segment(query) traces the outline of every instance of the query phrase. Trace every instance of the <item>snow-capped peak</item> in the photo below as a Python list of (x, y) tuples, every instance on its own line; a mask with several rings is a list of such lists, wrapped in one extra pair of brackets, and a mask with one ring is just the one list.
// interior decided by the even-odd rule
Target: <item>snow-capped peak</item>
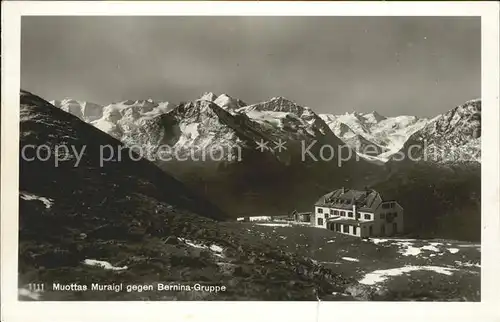
[(201, 100), (206, 100), (212, 102), (217, 98), (217, 95), (212, 92), (206, 92), (198, 99)]
[(223, 108), (232, 111), (247, 105), (246, 104), (246, 103), (238, 99), (236, 99), (226, 94), (221, 94), (213, 101), (214, 103)]
[(388, 118), (386, 117), (381, 115), (377, 112), (376, 111), (372, 111), (372, 112), (363, 115), (363, 116), (366, 120), (372, 123), (379, 123), (379, 122), (384, 120)]
[[(360, 146), (360, 142), (364, 144), (371, 144), (377, 147), (377, 151), (386, 151), (376, 157), (384, 163), (393, 154), (399, 151), (409, 137), (427, 124), (428, 120), (424, 118), (418, 118), (414, 116), (407, 116), (387, 117), (380, 115), (378, 112), (374, 111), (369, 113), (365, 113), (353, 112), (340, 115), (324, 114), (320, 115), (333, 132), (347, 144), (351, 146)], [(359, 139), (353, 140), (357, 137)]]
[(271, 100), (251, 105), (244, 107), (244, 110), (249, 111), (253, 110), (258, 111), (280, 112), (293, 113), (294, 115), (301, 116), (304, 112), (304, 107), (297, 105), (296, 103), (281, 96), (273, 97)]
[(105, 132), (118, 138), (126, 131), (133, 127), (140, 126), (144, 120), (149, 119), (168, 112), (169, 102), (156, 102), (151, 99), (143, 100), (127, 100), (120, 102), (112, 103), (104, 106), (89, 102), (81, 101), (69, 98), (66, 98), (60, 101), (56, 100), (50, 102), (55, 106), (69, 113), (74, 115), (88, 123), (90, 123)]
[(480, 163), (481, 153), (481, 99), (474, 99), (466, 102), (430, 120), (425, 126), (411, 136), (405, 144), (406, 148), (417, 143), (422, 143), (423, 154), (429, 159), (426, 160), (441, 163), (448, 163), (476, 161)]

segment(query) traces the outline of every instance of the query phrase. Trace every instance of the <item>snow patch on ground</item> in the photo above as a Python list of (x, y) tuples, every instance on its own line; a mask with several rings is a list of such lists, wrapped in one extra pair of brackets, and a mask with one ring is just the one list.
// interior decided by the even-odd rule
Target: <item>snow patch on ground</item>
[(431, 271), (450, 276), (456, 269), (446, 267), (434, 266), (404, 266), (404, 267), (382, 270), (377, 270), (367, 274), (358, 282), (366, 285), (374, 285), (386, 281), (389, 277), (398, 276), (415, 271), (422, 271), (420, 270)]
[(108, 262), (106, 261), (91, 259), (85, 259), (83, 263), (90, 266), (95, 266), (110, 270), (117, 270), (117, 271), (121, 270), (125, 270), (128, 268), (127, 266), (119, 267), (114, 266)]
[(459, 246), (457, 247), (468, 248), (480, 248), (480, 245), (474, 244), (461, 244), (456, 246)]
[(287, 223), (258, 223), (256, 224), (262, 226), (279, 227), (290, 227), (291, 225)]
[(420, 248), (426, 250), (427, 250), (435, 252), (439, 252), (439, 249), (437, 248), (433, 245), (427, 245), (422, 247)]
[(45, 208), (50, 209), (53, 204), (53, 200), (48, 198), (39, 196), (32, 194), (27, 193), (25, 192), (21, 192), (20, 194), (20, 198), (21, 198), (28, 201), (35, 200), (37, 200), (41, 202), (45, 205)]
[(416, 256), (420, 254), (421, 253), (421, 249), (420, 248), (411, 246), (411, 244), (407, 243), (402, 243), (401, 245), (407, 248), (400, 250), (400, 253), (404, 256)]
[(41, 296), (42, 295), (38, 292), (35, 292), (31, 291), (28, 289), (24, 288), (20, 288), (19, 290), (18, 288), (18, 296), (22, 296), (30, 298), (34, 300), (39, 300)]
[(464, 262), (459, 261), (455, 261), (455, 264), (459, 265), (457, 266), (470, 267), (475, 267), (479, 268), (481, 267), (480, 263)]
[(223, 248), (221, 246), (215, 245), (211, 245), (210, 247), (210, 251), (211, 249), (214, 253), (215, 252), (221, 253), (223, 250)]
[[(272, 217), (270, 216), (255, 216), (251, 217), (247, 217), (251, 222), (254, 221), (271, 221), (272, 219)], [(245, 217), (239, 217), (238, 216), (237, 221), (244, 221), (245, 219)]]
[(342, 257), (343, 260), (355, 262), (359, 262), (359, 259), (348, 257)]
[(223, 247), (213, 244), (209, 246), (207, 246), (201, 243), (196, 243), (187, 239), (179, 238), (179, 239), (187, 245), (195, 248), (204, 249), (208, 249), (212, 251), (215, 256), (223, 258), (225, 257), (222, 255), (223, 249), (224, 251)]
[[(427, 254), (423, 253), (423, 251), (428, 251), (433, 252), (438, 254), (428, 254), (428, 258), (429, 257), (434, 257), (437, 255), (442, 255), (448, 251), (453, 254), (457, 253), (460, 250), (457, 248), (446, 248), (445, 243), (441, 242), (431, 242), (424, 240), (408, 239), (374, 238), (370, 238), (369, 241), (377, 245), (384, 244), (383, 246), (396, 246), (399, 248), (399, 252), (404, 256), (426, 256)], [(446, 242), (446, 246), (451, 246), (452, 244)]]
[(369, 241), (374, 242), (372, 243), (376, 244), (384, 243), (390, 240), (387, 239), (373, 238), (372, 238), (370, 238)]

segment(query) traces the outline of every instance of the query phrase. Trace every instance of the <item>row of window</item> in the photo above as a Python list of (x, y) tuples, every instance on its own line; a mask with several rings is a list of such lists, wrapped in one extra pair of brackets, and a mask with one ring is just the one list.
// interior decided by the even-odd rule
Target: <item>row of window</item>
[(389, 203), (384, 203), (382, 204), (382, 208), (385, 209), (395, 208), (396, 203), (394, 202), (387, 202)]
[[(354, 216), (352, 211), (346, 211), (330, 210), (330, 214), (334, 216), (339, 216), (344, 217), (353, 218)], [(370, 214), (364, 214), (363, 217), (366, 220), (372, 220), (372, 218)], [(322, 208), (318, 208), (318, 213), (321, 214), (323, 213), (323, 209)], [(357, 213), (356, 219), (360, 219), (361, 218), (361, 214), (359, 213)], [(325, 217), (328, 218), (328, 213), (325, 213)]]
[(397, 217), (397, 212), (393, 212), (391, 213), (381, 213), (380, 216), (381, 219), (386, 219), (387, 216), (387, 219), (391, 219)]
[[(349, 228), (352, 225), (348, 225), (346, 224), (342, 225), (338, 223), (337, 223), (333, 225), (335, 226), (330, 227), (332, 228), (331, 229), (337, 232), (350, 233)], [(357, 235), (358, 226), (352, 226), (353, 228), (353, 235)], [(342, 226), (344, 227), (341, 227)], [(333, 228), (335, 229), (332, 229)]]

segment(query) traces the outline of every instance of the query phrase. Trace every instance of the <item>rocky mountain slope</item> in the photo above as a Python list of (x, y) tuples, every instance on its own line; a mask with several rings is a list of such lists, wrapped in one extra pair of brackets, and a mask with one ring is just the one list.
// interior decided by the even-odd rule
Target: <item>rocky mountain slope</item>
[[(433, 300), (480, 301), (479, 258), (478, 245), (446, 241), (397, 240), (377, 240), (365, 241), (318, 228), (290, 228), (285, 232), (275, 228), (219, 221), (239, 214), (227, 214), (145, 159), (141, 159), (117, 140), (30, 93), (21, 91), (20, 148), (24, 155), (20, 155), (19, 232), (19, 293), (22, 300), (372, 300)], [(340, 142), (313, 114), (282, 99), (277, 99), (244, 111), (229, 111), (207, 100), (181, 104), (170, 112), (144, 122), (143, 130), (130, 138), (141, 142), (177, 144), (180, 140), (197, 140), (185, 126), (199, 122), (198, 135), (218, 144), (228, 137), (255, 158), (248, 162), (219, 162), (215, 176), (204, 178), (202, 183), (234, 199), (233, 209), (247, 207), (241, 186), (257, 188), (262, 197), (256, 202), (261, 211), (275, 201), (295, 205), (295, 197), (305, 201), (327, 187), (317, 184), (338, 184), (335, 180), (352, 180), (364, 169), (348, 162), (349, 168), (330, 168), (331, 163), (294, 164), (275, 151), (253, 152), (256, 140), (270, 135), (262, 125), (245, 115), (253, 111), (298, 114), (300, 124), (292, 135), (321, 139), (334, 144)], [(448, 232), (453, 239), (457, 230), (465, 237), (480, 223), (480, 177), (474, 168), (438, 166), (433, 163), (415, 163), (411, 169), (408, 165), (376, 173), (376, 182), (373, 186), (387, 198), (396, 198), (405, 206), (405, 219), (420, 229), (413, 230), (420, 237), (431, 228), (436, 237)], [(52, 283), (83, 285), (125, 285), (123, 291), (56, 291)], [(226, 290), (215, 293), (204, 289), (193, 292), (173, 289), (158, 291), (159, 285), (225, 286)], [(46, 292), (38, 293), (28, 290), (27, 283), (46, 283)], [(132, 285), (153, 286), (152, 290), (127, 292), (126, 287)], [(34, 151), (29, 147), (42, 147), (42, 158), (34, 158)], [(164, 163), (167, 172), (175, 172), (175, 163)], [(115, 158), (102, 158), (104, 146), (107, 157), (112, 150)], [(261, 180), (274, 175), (265, 183), (271, 185), (267, 191)], [(278, 130), (274, 139), (283, 136)]]
[[(225, 218), (225, 214), (144, 159), (140, 160), (118, 141), (29, 92), (21, 91), (20, 148), (26, 153), (20, 156), (19, 271), (20, 298), (50, 300), (193, 300), (209, 299), (228, 300), (311, 300), (337, 292), (342, 292), (355, 281), (324, 267), (301, 255), (286, 250), (266, 241), (249, 238), (246, 228), (214, 221)], [(91, 284), (159, 285), (198, 284), (204, 286), (225, 285), (227, 291), (215, 293), (204, 290), (193, 292), (170, 290), (148, 292), (78, 291), (77, 286), (87, 285), (90, 289)], [(108, 161), (101, 165), (101, 151), (103, 146), (112, 147), (115, 152), (122, 151), (121, 160)], [(45, 293), (36, 293), (28, 290), (27, 283), (45, 283)], [(34, 158), (29, 146), (42, 147), (49, 158)], [(53, 283), (76, 285), (72, 291), (58, 291), (53, 288)], [(71, 147), (68, 152), (62, 146)]]
[[(356, 160), (354, 152), (332, 133), (324, 121), (310, 109), (280, 97), (261, 103), (243, 107), (233, 110), (223, 108), (211, 101), (214, 97), (206, 96), (195, 101), (181, 104), (165, 114), (145, 122), (143, 126), (127, 133), (119, 139), (128, 145), (145, 147), (148, 157), (161, 168), (177, 177), (237, 217), (256, 212), (271, 214), (290, 212), (300, 205), (308, 207), (317, 198), (317, 194), (350, 180), (364, 179), (377, 167), (363, 160)], [(344, 153), (345, 160), (339, 160), (339, 151)], [(290, 203), (291, 195), (295, 197), (296, 203)], [(310, 145), (309, 154), (303, 152)], [(330, 148), (324, 152), (324, 146)]]
[(94, 103), (69, 99), (65, 99), (61, 101), (51, 101), (52, 104), (78, 117), (84, 121), (93, 125), (102, 131), (111, 135), (119, 139), (123, 134), (134, 128), (142, 126), (145, 120), (150, 119), (167, 112), (169, 104), (168, 102), (156, 102), (150, 99), (146, 100), (138, 100), (134, 101), (130, 100), (110, 104), (103, 106)]
[[(422, 136), (434, 147), (448, 147), (468, 151), (469, 146), (479, 149), (479, 138), (473, 139), (480, 131), (480, 102), (472, 101), (472, 107), (466, 108), (467, 104), (435, 118), (430, 121), (409, 116), (387, 118), (375, 112), (366, 114), (354, 113), (337, 116), (316, 114), (310, 108), (304, 107), (282, 97), (276, 97), (261, 103), (250, 105), (224, 94), (206, 93), (197, 100), (181, 104), (158, 116), (144, 120), (140, 126), (129, 127), (127, 131), (110, 133), (155, 163), (161, 168), (225, 210), (233, 217), (284, 214), (296, 209), (309, 211), (318, 196), (342, 186), (361, 189), (368, 186), (378, 189), (390, 198), (398, 199), (405, 209), (408, 230), (425, 237), (443, 237), (478, 240), (480, 217), (480, 163), (468, 161), (466, 169), (449, 162), (436, 162), (424, 164), (406, 159), (397, 162), (394, 156), (408, 148), (407, 137), (420, 144)], [(324, 156), (329, 156), (330, 148), (337, 155), (326, 161), (319, 158), (323, 147)], [(313, 160), (302, 148), (316, 142), (309, 151), (320, 160)], [(352, 156), (338, 166), (338, 152)], [(277, 149), (279, 141), (285, 143), (284, 149)], [(259, 149), (259, 142), (268, 142), (263, 149)], [(425, 215), (420, 214), (421, 205), (425, 205)]]
[(481, 167), (480, 158), (481, 100), (474, 100), (465, 103), (433, 119), (423, 128), (412, 135), (398, 153), (394, 154), (384, 166), (390, 174), (374, 186), (388, 198), (398, 200), (405, 208), (405, 226), (416, 235), (430, 237), (435, 236), (465, 240), (480, 240), (481, 233)]
[[(431, 162), (444, 164), (455, 163), (459, 164), (480, 162), (481, 154), (481, 99), (475, 99), (467, 102), (450, 110), (446, 113), (440, 115), (429, 121), (427, 125), (409, 137), (400, 151), (403, 155), (408, 156), (415, 160)], [(400, 156), (394, 156), (394, 159)]]
[(374, 111), (374, 112), (364, 114), (355, 112), (342, 115), (322, 114), (320, 115), (325, 121), (335, 134), (364, 157), (385, 162), (389, 159), (391, 155), (399, 151), (403, 145), (412, 134), (422, 128), (426, 124), (428, 120), (424, 118), (418, 118), (414, 116), (408, 116), (386, 117), (381, 115)]
[[(289, 212), (296, 208), (309, 207), (319, 194), (340, 185), (363, 181), (375, 171), (376, 166), (356, 157), (356, 153), (336, 136), (321, 118), (309, 108), (301, 106), (282, 97), (276, 97), (264, 102), (248, 106), (242, 101), (223, 94), (218, 96), (209, 92), (194, 101), (183, 103), (158, 116), (131, 122), (125, 117), (126, 123), (115, 122), (118, 126), (102, 126), (104, 117), (91, 123), (121, 141), (165, 170), (236, 217), (257, 212), (272, 214)], [(295, 202), (290, 204), (290, 197), (295, 198)]]
[(203, 94), (199, 99), (204, 100), (212, 102), (226, 110), (230, 111), (234, 111), (234, 110), (247, 105), (246, 103), (239, 99), (235, 98), (232, 97), (226, 94), (222, 94), (218, 96), (211, 92), (208, 92)]
[(461, 240), (480, 241), (481, 237), (481, 169), (479, 164), (468, 166), (449, 164), (440, 164), (425, 162), (397, 162), (389, 161), (387, 165), (391, 173), (372, 186), (380, 192), (384, 198), (397, 200), (404, 208), (405, 229), (409, 237), (428, 238), (447, 238)]

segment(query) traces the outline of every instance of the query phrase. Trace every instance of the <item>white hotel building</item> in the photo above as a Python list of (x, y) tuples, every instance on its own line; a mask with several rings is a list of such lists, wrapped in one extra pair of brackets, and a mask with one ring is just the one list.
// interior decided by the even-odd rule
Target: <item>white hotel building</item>
[(315, 204), (314, 210), (311, 219), (312, 226), (329, 229), (341, 233), (361, 237), (384, 236), (392, 236), (404, 232), (403, 219), (403, 208), (395, 200), (383, 200), (378, 192), (371, 190), (355, 190), (342, 188), (331, 192), (321, 197)]

